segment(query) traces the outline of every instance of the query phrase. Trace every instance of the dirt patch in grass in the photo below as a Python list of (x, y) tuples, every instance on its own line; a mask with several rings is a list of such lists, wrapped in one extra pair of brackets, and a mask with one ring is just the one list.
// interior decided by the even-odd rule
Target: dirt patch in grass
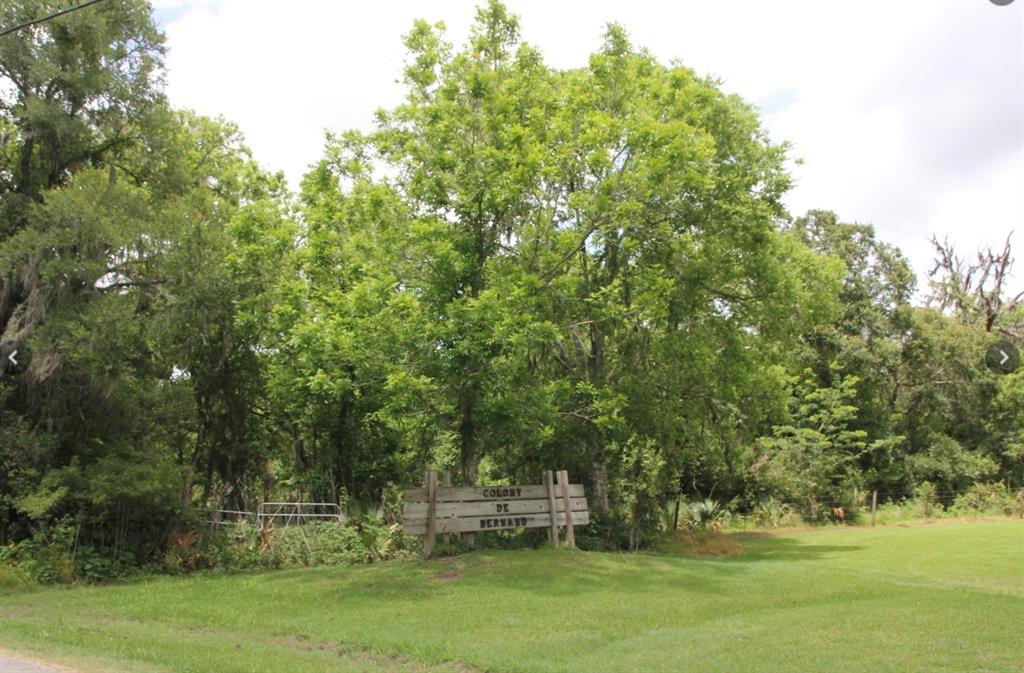
[(452, 582), (462, 579), (465, 566), (464, 555), (458, 555), (436, 559), (441, 565), (440, 572), (430, 577), (430, 579), (436, 582)]
[(481, 670), (460, 662), (447, 662), (435, 665), (421, 662), (393, 654), (384, 654), (368, 650), (358, 649), (330, 641), (311, 642), (307, 636), (284, 636), (273, 639), (276, 643), (299, 650), (327, 652), (352, 662), (374, 665), (384, 671), (399, 673), (483, 673)]
[(455, 581), (460, 579), (464, 576), (459, 570), (452, 568), (431, 577), (432, 580), (440, 582), (446, 582)]
[(5, 619), (16, 620), (25, 618), (31, 616), (31, 610), (26, 607), (12, 608), (4, 607), (0, 609), (0, 619)]

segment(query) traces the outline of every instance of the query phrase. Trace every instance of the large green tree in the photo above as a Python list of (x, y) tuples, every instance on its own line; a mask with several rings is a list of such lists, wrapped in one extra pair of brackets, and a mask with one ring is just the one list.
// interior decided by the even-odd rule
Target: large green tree
[[(115, 165), (161, 113), (162, 37), (150, 21), (148, 3), (118, 0), (0, 36), (0, 124), (3, 129), (0, 174), (0, 340), (19, 347), (28, 370), (3, 382), (4, 469), (2, 490), (8, 515), (13, 509), (36, 519), (58, 506), (62, 496), (94, 499), (97, 518), (113, 517), (112, 509), (126, 510), (105, 492), (133, 486), (110, 469), (96, 472), (97, 490), (90, 496), (45, 471), (52, 467), (81, 466), (80, 458), (113, 461), (142, 448), (127, 438), (147, 435), (144, 423), (133, 409), (162, 402), (159, 394), (134, 375), (122, 375), (125, 359), (145, 366), (146, 356), (135, 341), (141, 322), (133, 307), (153, 285), (147, 255), (139, 253), (143, 233), (155, 213), (138, 186), (118, 182)], [(14, 25), (63, 9), (59, 3), (27, 0), (5, 3), (0, 13), (2, 25)], [(165, 488), (165, 465), (158, 458), (148, 462), (151, 476), (138, 490)]]
[[(250, 406), (262, 390), (258, 352), (261, 323), (245, 319), (265, 297), (276, 254), (295, 242), (283, 223), (282, 182), (259, 171), (231, 125), (169, 110), (161, 97), (162, 35), (153, 27), (147, 3), (111, 0), (0, 38), (1, 118), (5, 131), (0, 176), (0, 329), (2, 340), (19, 348), (24, 367), (6, 372), (0, 384), (3, 462), (0, 479), (8, 535), (66, 518), (85, 529), (81, 540), (149, 553), (191, 501), (194, 472), (203, 472), (207, 496), (215, 474), (237, 505), (241, 486), (266, 460)], [(5, 25), (54, 12), (54, 4), (28, 1), (4, 5)]]
[[(800, 333), (831, 316), (841, 267), (780, 228), (784, 148), (769, 143), (752, 108), (681, 66), (667, 67), (630, 45), (622, 29), (613, 26), (587, 68), (561, 73), (545, 66), (536, 51), (519, 41), (518, 21), (496, 2), (480, 10), (469, 41), (460, 51), (445, 42), (439, 28), (420, 22), (408, 36), (407, 102), (381, 114), (377, 132), (339, 136), (330, 141), (326, 159), (304, 185), (311, 253), (335, 249), (334, 273), (305, 274), (317, 303), (355, 289), (349, 269), (369, 270), (391, 290), (376, 295), (381, 317), (372, 326), (334, 323), (343, 343), (386, 343), (432, 402), (421, 406), (445, 432), (422, 436), (419, 453), (437, 465), (456, 463), (469, 484), (485, 466), (491, 478), (536, 478), (541, 468), (567, 466), (588, 483), (597, 512), (617, 510), (631, 520), (649, 517), (664, 491), (702, 464), (740, 480), (743, 436), (750, 439), (764, 417), (783, 406), (780, 364)], [(399, 301), (410, 308), (401, 319), (418, 321), (413, 333), (398, 327), (385, 307)], [(330, 380), (337, 387), (368, 379), (352, 372)], [(446, 436), (455, 439), (456, 457), (446, 452)], [(393, 410), (386, 394), (375, 402)], [(336, 311), (351, 316), (349, 302)]]

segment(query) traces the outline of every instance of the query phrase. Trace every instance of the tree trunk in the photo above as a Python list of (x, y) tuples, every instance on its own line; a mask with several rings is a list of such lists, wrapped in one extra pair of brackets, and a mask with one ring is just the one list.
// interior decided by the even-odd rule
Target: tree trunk
[(475, 421), (475, 388), (470, 384), (466, 384), (460, 389), (459, 397), (460, 420), (458, 428), (460, 440), (460, 459), (464, 485), (475, 485), (477, 480), (479, 458), (478, 454)]
[[(467, 383), (459, 390), (460, 421), (459, 426), (460, 448), (460, 459), (464, 485), (472, 486), (476, 484), (478, 475), (479, 457), (477, 449), (477, 442), (475, 422), (475, 389), (473, 385)], [(471, 532), (465, 532), (460, 536), (468, 545), (474, 545), (475, 535)]]
[[(604, 514), (610, 512), (607, 460), (602, 434), (599, 427), (592, 425), (588, 433), (588, 457), (590, 462), (592, 506), (597, 513)], [(590, 325), (590, 352), (586, 362), (589, 382), (596, 387), (601, 388), (607, 385), (605, 367), (605, 342), (603, 330), (594, 321)]]
[(604, 447), (597, 428), (593, 428), (588, 448), (590, 464), (590, 502), (595, 512), (602, 514), (606, 514), (610, 511), (607, 461)]
[(213, 494), (213, 461), (212, 456), (208, 456), (206, 463), (206, 467), (204, 477), (204, 481), (202, 501), (204, 507), (208, 505)]
[[(204, 447), (207, 442), (210, 423), (209, 405), (207, 396), (196, 391), (195, 398), (198, 424), (194, 448), (187, 468), (181, 494), (183, 506), (188, 506), (192, 501), (192, 493), (196, 474), (200, 468), (204, 455)], [(210, 479), (208, 475), (204, 483), (203, 502), (206, 503), (208, 499), (210, 486)], [(206, 455), (207, 465), (206, 474), (210, 474), (211, 457)]]
[(37, 187), (35, 188), (32, 171), (32, 157), (34, 150), (35, 139), (29, 134), (28, 134), (22, 146), (19, 164), (20, 174), (18, 177), (17, 192), (22, 194), (35, 201), (40, 200)]
[(204, 432), (204, 428), (201, 423), (197, 431), (197, 435), (193, 452), (190, 460), (185, 470), (185, 476), (181, 494), (182, 507), (187, 507), (191, 504), (194, 479), (196, 471), (201, 461)]

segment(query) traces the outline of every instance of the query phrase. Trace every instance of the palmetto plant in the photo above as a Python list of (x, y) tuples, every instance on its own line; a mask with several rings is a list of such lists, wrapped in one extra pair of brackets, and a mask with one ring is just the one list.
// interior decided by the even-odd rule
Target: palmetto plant
[(692, 502), (687, 507), (685, 524), (692, 530), (706, 530), (720, 527), (726, 515), (726, 510), (716, 501), (709, 498), (703, 500)]

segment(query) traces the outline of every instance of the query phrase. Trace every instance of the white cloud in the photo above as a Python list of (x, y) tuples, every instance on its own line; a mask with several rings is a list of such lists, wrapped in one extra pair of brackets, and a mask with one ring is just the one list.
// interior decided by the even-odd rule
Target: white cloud
[[(798, 184), (786, 201), (795, 214), (815, 206), (836, 210), (844, 219), (875, 223), (880, 236), (900, 246), (922, 272), (930, 261), (929, 235), (948, 236), (967, 252), (984, 243), (998, 243), (1015, 226), (1024, 279), (1024, 31), (1024, 2), (998, 8), (985, 0), (914, 0), (835, 3), (815, 0), (710, 2), (565, 2), (510, 0), (509, 7), (522, 17), (524, 38), (540, 48), (555, 67), (579, 67), (598, 45), (606, 22), (623, 23), (634, 41), (665, 61), (677, 59), (701, 73), (718, 75), (726, 89), (763, 106), (766, 124), (776, 140), (789, 140), (805, 163), (793, 169)], [(400, 101), (399, 78), (404, 55), (400, 39), (416, 18), (445, 21), (456, 44), (466, 36), (477, 3), (443, 1), (374, 3), (228, 1), (195, 2), (157, 1), (158, 16), (167, 17), (169, 94), (173, 103), (239, 122), (262, 164), (285, 171), (294, 187), (306, 166), (320, 157), (324, 129), (370, 128), (374, 109)]]

